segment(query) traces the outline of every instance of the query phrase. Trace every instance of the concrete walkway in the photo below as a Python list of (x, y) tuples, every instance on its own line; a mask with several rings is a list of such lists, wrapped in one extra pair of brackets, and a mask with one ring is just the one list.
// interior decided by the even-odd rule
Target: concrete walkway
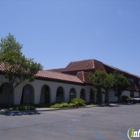
[[(28, 115), (39, 114), (43, 111), (50, 111), (63, 110), (76, 109), (85, 108), (100, 107), (118, 107), (125, 104), (120, 103), (119, 104), (117, 103), (111, 103), (108, 105), (104, 104), (98, 105), (88, 105), (84, 107), (80, 107), (76, 108), (77, 107), (63, 108), (49, 108), (51, 107), (43, 108), (36, 108), (36, 110), (24, 111), (12, 111), (8, 109), (1, 109), (0, 112), (1, 115), (7, 115), (11, 116), (18, 115)], [(128, 103), (127, 105), (129, 105)]]

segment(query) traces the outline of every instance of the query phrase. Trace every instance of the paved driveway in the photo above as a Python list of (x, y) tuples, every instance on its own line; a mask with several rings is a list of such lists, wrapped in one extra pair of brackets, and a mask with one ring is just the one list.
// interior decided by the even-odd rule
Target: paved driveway
[(49, 111), (45, 111), (40, 114), (33, 115), (11, 116), (0, 115), (0, 140), (127, 140), (127, 130), (131, 127), (135, 127), (140, 129), (140, 105), (123, 105), (119, 107), (98, 107), (78, 109), (67, 110)]

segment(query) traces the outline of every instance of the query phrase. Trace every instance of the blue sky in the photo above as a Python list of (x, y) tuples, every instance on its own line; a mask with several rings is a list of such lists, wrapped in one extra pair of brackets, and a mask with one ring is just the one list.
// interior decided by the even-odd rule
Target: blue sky
[(29, 58), (34, 58), (35, 62), (39, 62), (43, 65), (44, 69), (48, 69), (65, 67), (70, 61), (74, 61), (88, 59), (96, 59), (105, 63), (140, 76), (140, 0), (0, 0), (0, 38), (6, 37), (9, 33), (13, 34), (17, 41), (21, 43), (23, 46), (22, 52)]

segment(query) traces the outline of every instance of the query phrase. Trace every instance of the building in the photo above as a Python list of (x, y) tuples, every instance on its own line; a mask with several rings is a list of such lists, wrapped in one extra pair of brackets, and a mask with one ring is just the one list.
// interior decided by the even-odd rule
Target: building
[[(89, 73), (90, 72), (94, 72), (97, 70), (104, 70), (108, 73), (110, 73), (114, 71), (115, 70), (122, 72), (126, 77), (130, 79), (131, 85), (131, 86), (126, 89), (122, 94), (123, 95), (127, 95), (131, 97), (139, 96), (140, 94), (140, 77), (108, 65), (94, 59), (88, 59), (90, 60), (86, 60), (70, 62), (65, 68), (56, 69), (48, 70), (40, 70), (36, 75), (36, 79), (32, 82), (25, 81), (15, 88), (14, 92), (11, 96), (12, 103), (15, 104), (23, 104), (27, 103), (34, 104), (48, 104), (56, 102), (68, 102), (73, 98), (75, 97), (84, 99), (87, 102), (91, 102), (96, 103), (96, 99), (97, 95), (98, 94), (93, 91), (93, 86), (87, 77)], [(4, 104), (8, 103), (8, 94), (9, 92), (8, 87), (10, 86), (4, 77), (1, 73), (0, 78), (0, 104)], [(118, 100), (117, 95), (113, 92), (115, 91), (110, 91), (109, 96), (109, 101), (112, 102), (117, 102)], [(102, 102), (105, 102), (105, 94), (102, 94)], [(2, 65), (0, 65), (0, 71), (2, 71)]]

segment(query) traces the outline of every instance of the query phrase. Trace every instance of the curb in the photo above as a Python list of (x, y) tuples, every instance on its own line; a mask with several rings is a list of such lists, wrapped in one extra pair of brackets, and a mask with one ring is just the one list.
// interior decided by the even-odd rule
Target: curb
[(63, 108), (47, 108), (49, 109), (43, 108), (36, 108), (36, 111), (51, 111), (64, 110), (76, 109), (89, 108), (95, 107), (97, 105), (91, 105), (93, 106), (80, 107), (77, 108), (77, 107)]

